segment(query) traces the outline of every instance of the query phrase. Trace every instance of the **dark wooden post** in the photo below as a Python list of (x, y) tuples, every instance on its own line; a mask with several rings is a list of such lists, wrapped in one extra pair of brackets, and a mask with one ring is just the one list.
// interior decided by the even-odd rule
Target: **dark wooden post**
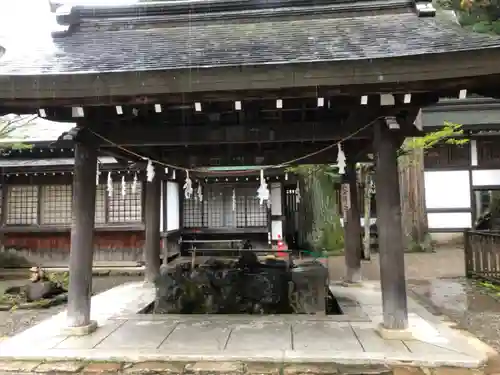
[(145, 203), (145, 257), (145, 280), (152, 283), (158, 275), (161, 264), (161, 239), (160, 226), (161, 204), (161, 184), (163, 176), (163, 168), (155, 167), (155, 174), (152, 182), (146, 182)]
[(162, 248), (163, 246), (163, 264), (167, 264), (169, 256), (168, 237), (168, 215), (167, 217), (168, 209), (168, 182), (164, 180), (161, 184), (161, 188), (163, 193), (162, 195), (163, 199), (162, 210), (161, 214), (163, 218), (162, 220), (163, 224), (161, 230), (163, 233)]
[(67, 312), (68, 330), (75, 335), (81, 335), (91, 333), (96, 327), (96, 323), (90, 320), (93, 258), (93, 245), (96, 189), (95, 180), (96, 176), (97, 150), (84, 144), (76, 143), (75, 148), (75, 155), (73, 185), (71, 244), (69, 264), (69, 283)]
[(375, 173), (378, 235), (380, 258), (380, 271), (383, 307), (383, 328), (387, 330), (406, 330), (408, 326), (408, 316), (404, 256), (400, 198), (397, 153), (402, 142), (393, 131), (391, 131), (383, 121), (379, 121), (375, 124), (374, 135), (374, 147), (376, 154), (376, 169)]
[(344, 222), (345, 242), (345, 256), (346, 272), (344, 281), (348, 284), (353, 283), (358, 283), (362, 281), (361, 270), (361, 258), (362, 252), (360, 216), (357, 184), (356, 171), (356, 167), (354, 162), (348, 160), (346, 171), (344, 178), (344, 184), (348, 184), (349, 203), (345, 217), (346, 221)]

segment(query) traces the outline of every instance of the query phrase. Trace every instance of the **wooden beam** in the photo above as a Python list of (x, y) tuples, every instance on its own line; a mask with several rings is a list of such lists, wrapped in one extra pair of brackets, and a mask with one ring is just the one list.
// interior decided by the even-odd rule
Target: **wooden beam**
[(397, 155), (401, 142), (401, 138), (397, 136), (396, 132), (389, 130), (387, 126), (383, 121), (379, 121), (375, 128), (374, 146), (376, 153), (376, 169), (375, 173), (377, 213), (377, 223), (380, 259), (380, 271), (383, 307), (383, 326), (387, 329), (405, 330), (408, 326), (408, 314), (406, 288), (402, 226)]
[[(102, 129), (104, 137), (124, 147), (143, 146), (189, 146), (193, 145), (249, 143), (268, 143), (328, 141), (338, 140), (352, 135), (351, 139), (370, 138), (371, 130), (360, 130), (376, 117), (370, 117), (353, 116), (341, 123), (333, 123), (327, 120), (320, 122), (309, 122), (269, 125), (252, 124), (225, 126), (216, 126), (212, 125), (202, 126), (173, 126), (157, 127), (133, 126), (115, 126)], [(100, 140), (100, 148), (111, 146), (108, 142)]]
[[(188, 167), (228, 166), (257, 165), (278, 165), (282, 163), (297, 159), (290, 165), (309, 164), (326, 164), (336, 162), (337, 154), (336, 142), (316, 142), (300, 143), (296, 143), (283, 145), (281, 144), (276, 145), (272, 144), (265, 147), (261, 145), (255, 144), (240, 145), (234, 148), (230, 145), (192, 146), (188, 148), (182, 147), (172, 147), (163, 149), (161, 161), (174, 165)], [(355, 143), (345, 143), (344, 150), (354, 147), (362, 147), (371, 140), (360, 140)]]
[(95, 181), (97, 160), (97, 150), (78, 143), (75, 147), (75, 156), (73, 190), (73, 220), (71, 232), (71, 246), (69, 264), (69, 282), (67, 316), (68, 327), (91, 331), (94, 325), (90, 320), (90, 304), (92, 284), (93, 250), (94, 224), (96, 189)]

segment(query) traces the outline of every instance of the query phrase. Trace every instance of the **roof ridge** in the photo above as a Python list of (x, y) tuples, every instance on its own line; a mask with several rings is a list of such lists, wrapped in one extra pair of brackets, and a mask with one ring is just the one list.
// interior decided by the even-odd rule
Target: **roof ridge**
[(230, 18), (245, 18), (260, 17), (264, 12), (268, 17), (277, 16), (295, 16), (314, 15), (320, 12), (339, 13), (350, 12), (381, 12), (392, 10), (410, 9), (416, 0), (338, 0), (334, 3), (330, 0), (316, 0), (313, 5), (309, 0), (272, 0), (264, 2), (252, 0), (171, 0), (164, 2), (138, 3), (114, 7), (106, 6), (61, 6), (56, 13), (56, 17), (59, 24), (65, 26), (69, 29), (86, 22), (96, 23), (107, 22), (144, 22), (173, 21), (186, 19), (191, 21), (198, 20), (212, 21), (218, 19), (223, 15)]

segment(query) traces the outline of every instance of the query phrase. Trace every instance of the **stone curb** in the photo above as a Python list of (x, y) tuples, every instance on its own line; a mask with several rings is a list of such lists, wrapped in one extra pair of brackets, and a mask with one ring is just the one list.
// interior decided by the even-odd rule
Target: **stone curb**
[[(138, 268), (131, 267), (124, 269), (119, 267), (115, 267), (105, 268), (95, 267), (92, 272), (93, 277), (94, 276), (143, 276), (145, 271), (143, 267), (136, 267)], [(0, 269), (0, 278), (13, 279), (20, 279), (29, 277), (29, 268), (24, 269)], [(69, 272), (69, 268), (54, 268), (48, 267), (44, 268), (49, 272), (54, 273), (62, 273)]]
[[(97, 268), (92, 270), (92, 276), (97, 277), (102, 277), (111, 276), (109, 277), (118, 276), (130, 276), (135, 277), (144, 276), (145, 270), (139, 267), (136, 269), (110, 269), (106, 268), (102, 269)], [(60, 273), (69, 272), (69, 269), (49, 269), (49, 272), (54, 273)]]
[(492, 373), (483, 369), (473, 369), (453, 367), (423, 368), (419, 367), (374, 365), (344, 365), (333, 363), (298, 363), (244, 362), (213, 361), (209, 362), (181, 362), (151, 361), (134, 363), (112, 362), (56, 361), (52, 362), (22, 361), (11, 360), (13, 361), (0, 361), (0, 375), (68, 375), (72, 374), (91, 375), (115, 374), (126, 375), (487, 375)]

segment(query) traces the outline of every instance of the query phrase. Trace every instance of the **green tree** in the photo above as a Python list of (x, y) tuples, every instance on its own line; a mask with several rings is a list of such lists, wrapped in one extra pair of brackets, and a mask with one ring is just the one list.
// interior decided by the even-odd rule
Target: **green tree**
[[(343, 249), (344, 243), (343, 232), (338, 211), (339, 204), (335, 190), (335, 185), (342, 181), (335, 165), (304, 165), (288, 169), (299, 176), (301, 197), (300, 212), (302, 235), (299, 242), (303, 246), (309, 247), (311, 251), (338, 251)], [(400, 173), (402, 211), (405, 246), (408, 250), (419, 251), (431, 249), (426, 219), (423, 183), (423, 157), (426, 152), (441, 143), (460, 145), (468, 142), (461, 125), (445, 122), (443, 128), (429, 133), (422, 137), (408, 138), (400, 148), (398, 160)], [(373, 163), (362, 163), (357, 165), (358, 173), (358, 180), (364, 189), (357, 194), (363, 194), (364, 207), (361, 207), (365, 223), (370, 223), (371, 198), (376, 188), (373, 183)], [(364, 238), (364, 256), (369, 259), (370, 251), (370, 231), (369, 225), (365, 225)]]
[(469, 28), (475, 32), (484, 33), (500, 34), (500, 0), (437, 0), (437, 4), (444, 9), (449, 9), (454, 11), (460, 24), (465, 27)]
[(336, 171), (336, 167), (329, 165), (302, 165), (289, 168), (289, 171), (295, 173), (299, 179), (300, 203), (298, 207), (299, 211), (299, 245), (310, 253), (318, 255), (324, 252), (337, 252), (342, 250), (344, 246), (344, 240), (342, 227), (338, 210), (339, 205), (338, 198), (334, 186), (340, 182), (340, 177)]
[[(17, 133), (24, 127), (36, 120), (39, 117), (35, 115), (26, 116), (14, 115), (8, 115), (6, 116), (0, 117), (0, 150), (24, 149), (28, 149), (32, 147), (32, 145), (22, 142), (22, 139), (19, 139)], [(22, 136), (19, 138), (26, 138), (26, 136)]]
[[(32, 147), (30, 144), (24, 143), (17, 139), (19, 130), (34, 121), (38, 116), (34, 115), (30, 116), (8, 115), (6, 116), (0, 117), (0, 153), (3, 157), (10, 150), (28, 149)], [(3, 239), (3, 233), (0, 237), (0, 267), (6, 267), (13, 264), (17, 264), (17, 255), (15, 256), (11, 253), (4, 252)], [(20, 138), (26, 138), (25, 136)], [(15, 257), (16, 261), (13, 260)]]

